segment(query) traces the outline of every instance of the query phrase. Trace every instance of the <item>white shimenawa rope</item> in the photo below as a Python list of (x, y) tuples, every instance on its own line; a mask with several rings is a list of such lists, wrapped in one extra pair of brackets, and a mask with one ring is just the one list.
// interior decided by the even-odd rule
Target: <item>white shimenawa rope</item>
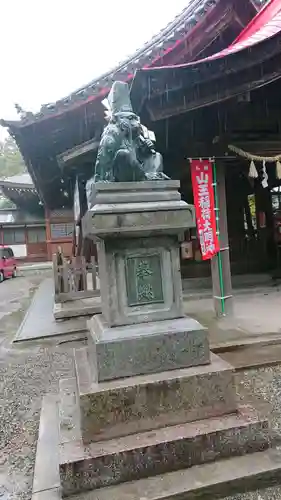
[(228, 145), (228, 149), (233, 152), (240, 156), (250, 160), (249, 177), (254, 178), (258, 178), (258, 172), (255, 165), (254, 161), (263, 162), (263, 178), (262, 183), (263, 187), (268, 187), (268, 175), (266, 169), (266, 163), (276, 163), (276, 175), (277, 179), (281, 179), (281, 154), (274, 156), (261, 156), (252, 154), (245, 151), (235, 146), (230, 144)]

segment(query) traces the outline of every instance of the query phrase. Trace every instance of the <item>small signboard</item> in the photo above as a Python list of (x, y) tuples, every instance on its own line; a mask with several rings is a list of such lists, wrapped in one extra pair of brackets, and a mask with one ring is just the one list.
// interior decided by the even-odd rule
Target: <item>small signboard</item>
[(79, 187), (78, 176), (76, 178), (74, 193), (74, 216), (75, 224), (76, 222), (77, 224), (80, 219), (81, 212), (80, 197)]
[(189, 242), (183, 242), (181, 245), (181, 258), (184, 260), (192, 259), (193, 257), (193, 252), (192, 243), (191, 241)]

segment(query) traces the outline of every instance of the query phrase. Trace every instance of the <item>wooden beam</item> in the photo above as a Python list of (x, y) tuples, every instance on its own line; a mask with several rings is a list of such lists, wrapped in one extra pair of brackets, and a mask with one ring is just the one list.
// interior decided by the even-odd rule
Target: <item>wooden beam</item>
[(98, 149), (100, 141), (95, 138), (80, 144), (71, 149), (67, 150), (59, 155), (57, 156), (58, 164), (62, 167), (66, 166), (66, 164), (70, 163), (75, 160), (80, 156), (84, 155), (90, 152), (95, 151)]
[(251, 1), (252, 0), (248, 1), (241, 2), (241, 0), (233, 0), (233, 8), (235, 12), (235, 15), (238, 21), (242, 28), (246, 26), (253, 18), (256, 14), (258, 10), (256, 5)]
[[(216, 81), (211, 84), (207, 82), (201, 86), (189, 88), (184, 93), (180, 92), (176, 92), (172, 98), (172, 91), (165, 106), (163, 102), (163, 97), (158, 98), (148, 101), (147, 108), (153, 122), (188, 112), (220, 102), (222, 102), (242, 94), (256, 89), (273, 82), (281, 77), (281, 68), (277, 66), (277, 60), (276, 65), (272, 64), (271, 71), (267, 72), (264, 64), (264, 73), (258, 65), (249, 72), (245, 71), (230, 75)], [(235, 79), (237, 83), (235, 86)]]
[[(281, 154), (281, 140), (261, 140), (257, 140), (253, 141), (232, 141), (232, 144), (238, 147), (243, 150), (253, 154), (262, 155), (274, 156), (275, 155)], [(234, 152), (229, 152), (232, 154)]]

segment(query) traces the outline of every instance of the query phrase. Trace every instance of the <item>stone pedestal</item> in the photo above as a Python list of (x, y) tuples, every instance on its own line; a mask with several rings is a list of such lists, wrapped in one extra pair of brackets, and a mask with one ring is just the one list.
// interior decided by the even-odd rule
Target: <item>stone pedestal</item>
[(195, 321), (184, 317), (183, 308), (179, 250), (179, 240), (186, 228), (195, 226), (194, 208), (181, 200), (178, 190), (179, 181), (153, 181), (133, 183), (104, 183), (96, 184), (92, 207), (83, 219), (83, 233), (96, 240), (98, 254), (102, 312), (102, 317), (95, 316), (89, 323), (91, 349), (93, 366), (96, 371), (94, 378), (98, 381), (197, 365), (209, 362), (209, 348), (206, 331)]
[(152, 373), (206, 364), (210, 362), (208, 331), (192, 318), (183, 318), (130, 325), (110, 328), (104, 319), (103, 315), (95, 315), (88, 323), (89, 330), (88, 341), (93, 380), (97, 382), (119, 378)]

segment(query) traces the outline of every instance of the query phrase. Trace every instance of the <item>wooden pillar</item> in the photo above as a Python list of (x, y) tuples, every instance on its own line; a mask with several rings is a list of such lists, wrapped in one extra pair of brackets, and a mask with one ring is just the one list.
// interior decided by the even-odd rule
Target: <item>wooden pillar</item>
[(244, 207), (246, 220), (247, 226), (247, 232), (250, 239), (253, 240), (255, 237), (255, 232), (253, 224), (252, 215), (248, 198), (247, 194), (244, 199)]
[(26, 248), (28, 244), (28, 229), (26, 224), (24, 227), (25, 242)]
[[(219, 227), (220, 253), (214, 257), (211, 262), (212, 281), (213, 289), (213, 294), (215, 311), (217, 316), (228, 315), (233, 314), (233, 301), (230, 264), (227, 218), (226, 192), (225, 185), (225, 167), (223, 161), (216, 160), (217, 184)], [(221, 287), (220, 272), (220, 263), (221, 261), (222, 275), (222, 285)], [(224, 299), (224, 309), (223, 307), (222, 296)]]

